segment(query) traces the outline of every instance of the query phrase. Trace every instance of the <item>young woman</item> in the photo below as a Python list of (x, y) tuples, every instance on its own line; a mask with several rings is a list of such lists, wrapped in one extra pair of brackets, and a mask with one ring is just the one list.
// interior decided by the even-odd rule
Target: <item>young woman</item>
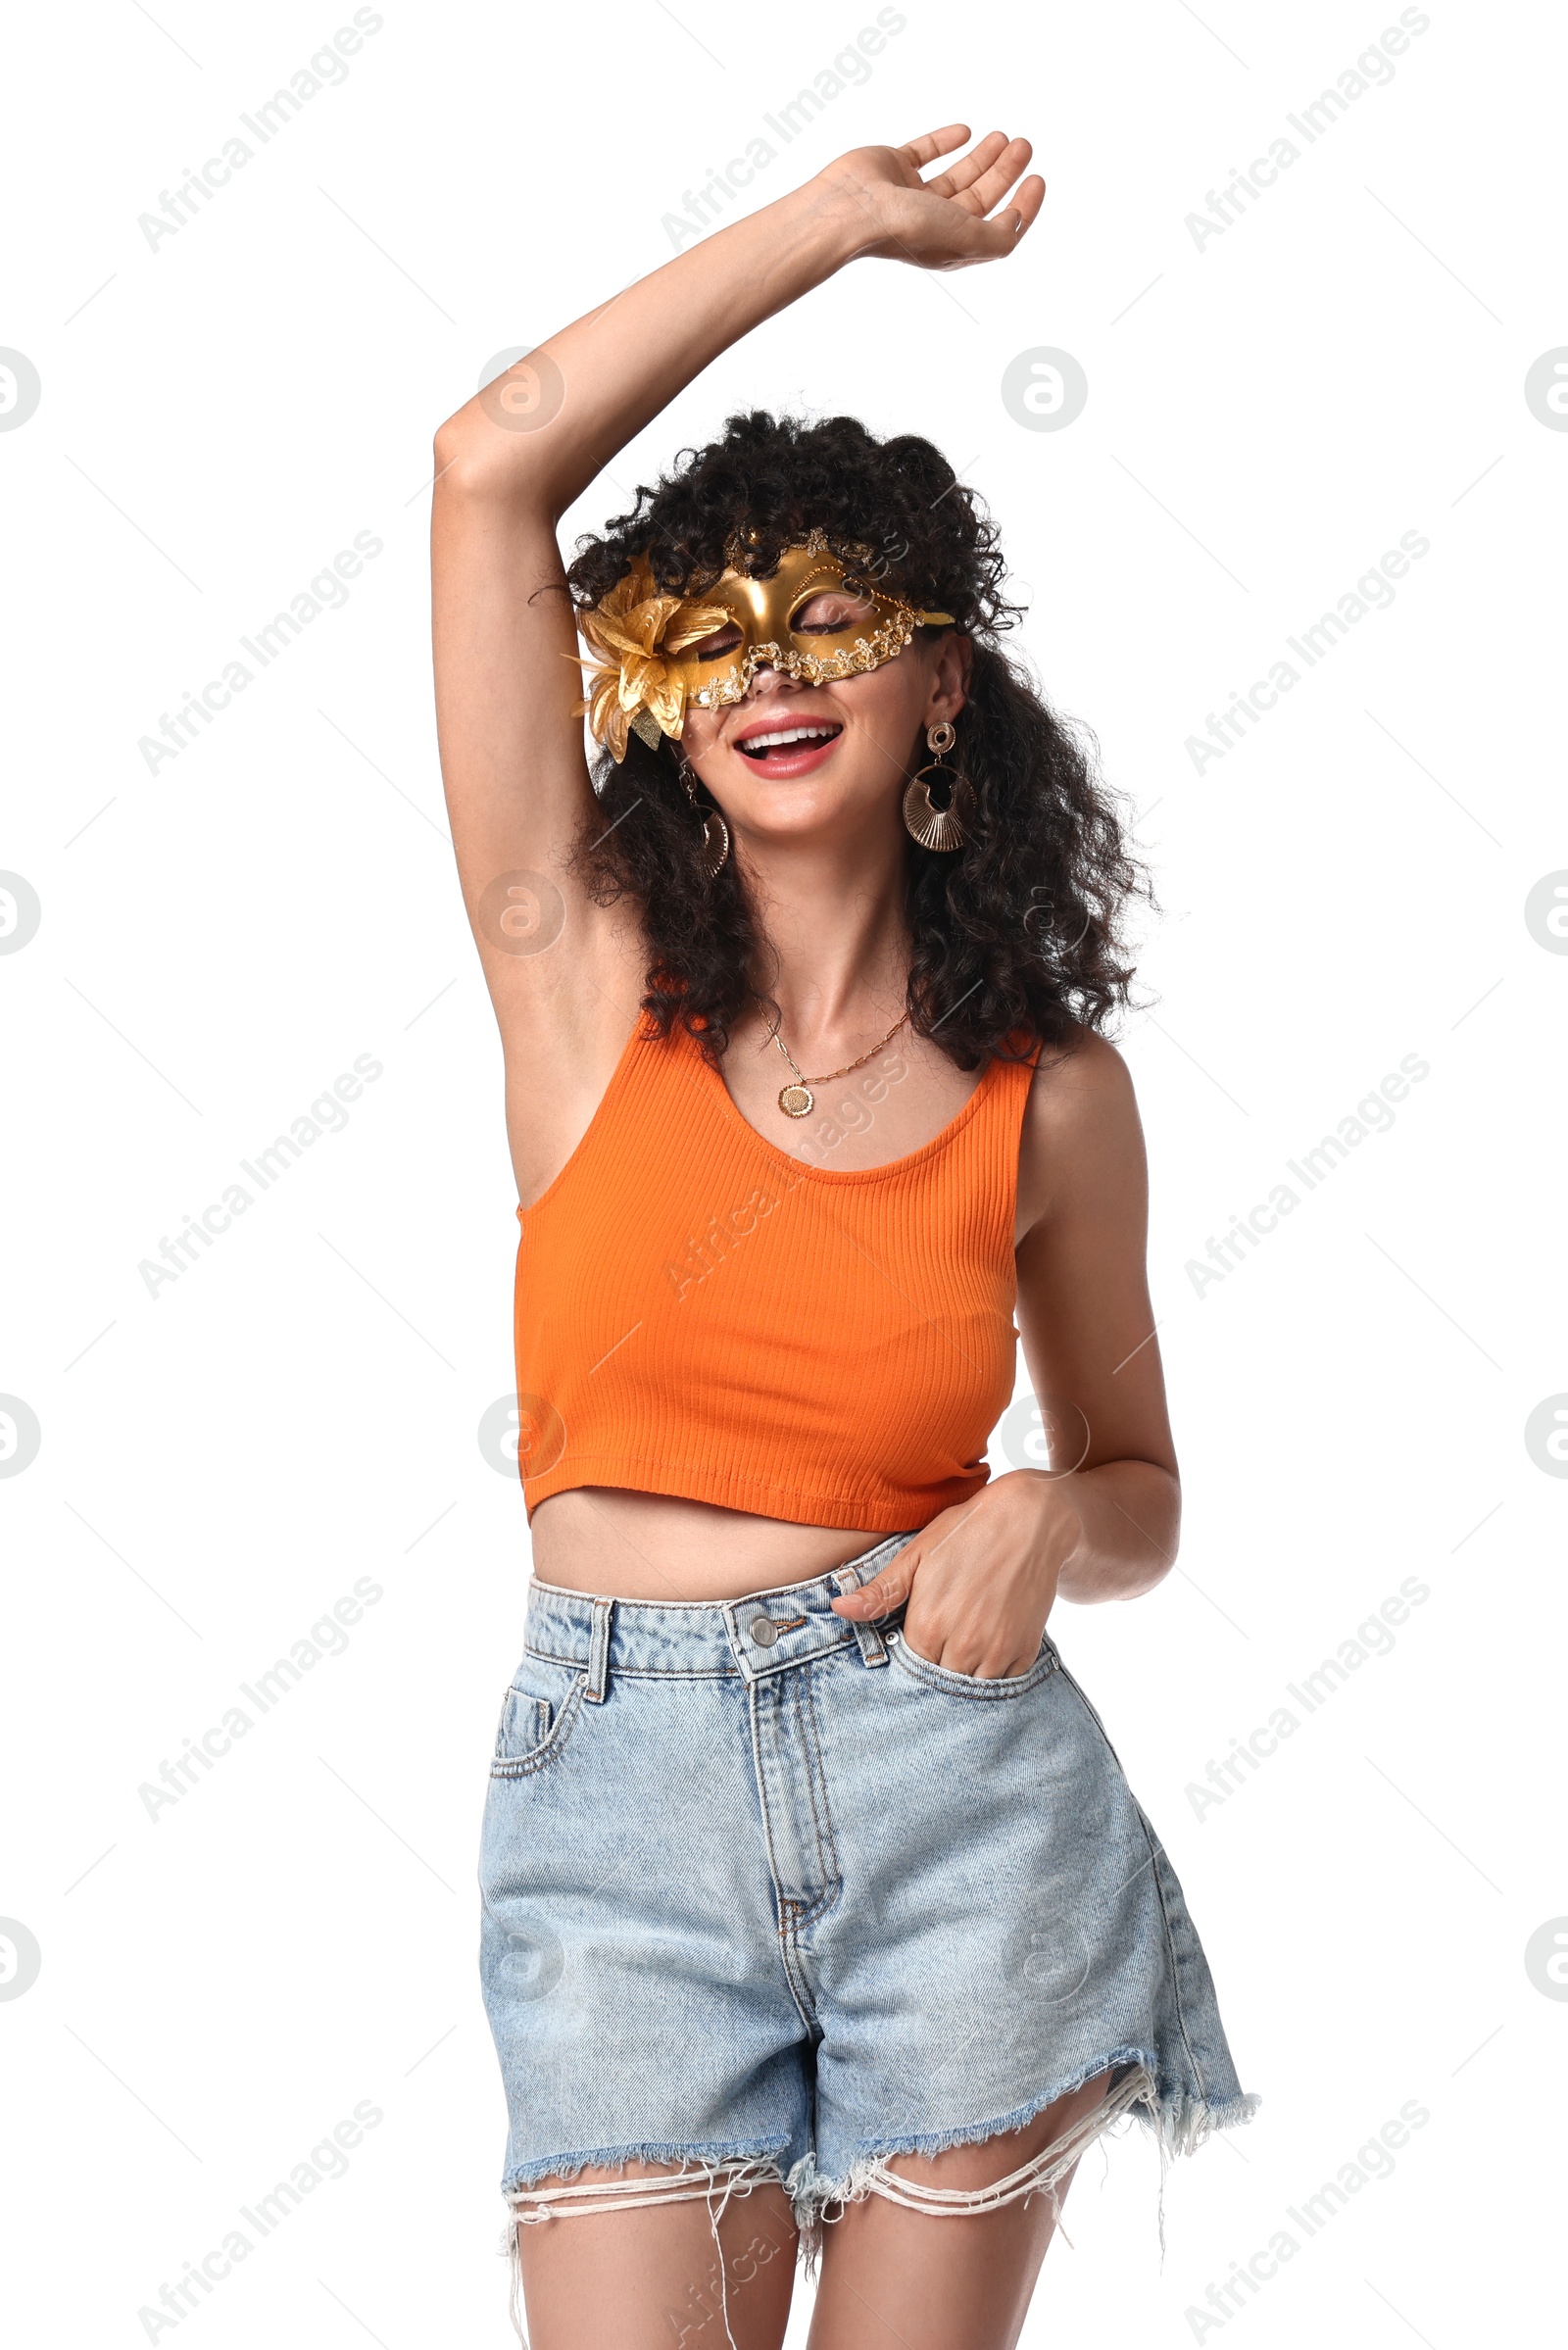
[[(435, 635), (441, 752), (462, 881), (502, 1033), (521, 1232), (515, 1309), (522, 1473), (534, 1553), (522, 1663), (504, 1702), (484, 1825), (482, 1983), (509, 2098), (509, 2236), (535, 2350), (778, 2350), (799, 2248), (821, 2257), (811, 2349), (998, 2350), (1016, 2341), (1061, 2196), (1085, 2145), (1133, 2111), (1175, 2152), (1248, 2114), (1180, 1885), (1045, 1625), (1054, 1602), (1132, 1598), (1163, 1577), (1176, 1549), (1179, 1491), (1143, 1265), (1146, 1169), (1131, 1085), (1102, 1027), (1127, 994), (1116, 918), (1138, 876), (1087, 759), (996, 641), (1009, 621), (994, 529), (937, 451), (912, 435), (880, 443), (856, 421), (739, 416), (563, 565), (558, 518), (727, 345), (856, 260), (954, 269), (1008, 255), (1043, 203), (1026, 142), (993, 133), (927, 180), (970, 136), (962, 126), (854, 154), (591, 312), (465, 407), (436, 436)], [(988, 1478), (981, 1456), (1013, 1389), (1019, 1337), (1046, 1431), (1041, 1465)], [(589, 778), (582, 712), (602, 750)]]

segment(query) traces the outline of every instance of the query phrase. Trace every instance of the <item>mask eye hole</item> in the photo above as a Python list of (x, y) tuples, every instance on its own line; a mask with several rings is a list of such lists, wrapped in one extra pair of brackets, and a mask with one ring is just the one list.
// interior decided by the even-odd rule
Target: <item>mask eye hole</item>
[(798, 635), (841, 634), (863, 625), (872, 615), (872, 607), (868, 599), (843, 588), (815, 591), (791, 614), (790, 631)]
[(722, 629), (699, 641), (689, 649), (686, 658), (702, 661), (712, 661), (733, 653), (744, 643), (743, 633), (738, 625), (732, 622)]

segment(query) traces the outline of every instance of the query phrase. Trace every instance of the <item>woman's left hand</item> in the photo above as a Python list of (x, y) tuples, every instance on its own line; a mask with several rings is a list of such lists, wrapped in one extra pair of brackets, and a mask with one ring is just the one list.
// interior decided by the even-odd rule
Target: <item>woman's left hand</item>
[(902, 1636), (916, 1655), (951, 1671), (983, 1679), (1018, 1676), (1035, 1662), (1061, 1570), (1082, 1534), (1070, 1481), (1023, 1469), (994, 1479), (969, 1500), (943, 1511), (915, 1536), (878, 1575), (852, 1593), (832, 1601), (835, 1610), (851, 1621), (872, 1622), (908, 1600)]

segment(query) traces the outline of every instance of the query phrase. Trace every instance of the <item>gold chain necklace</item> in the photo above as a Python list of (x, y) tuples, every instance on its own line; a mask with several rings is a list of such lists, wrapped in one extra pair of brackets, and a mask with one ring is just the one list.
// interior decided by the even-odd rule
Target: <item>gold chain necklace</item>
[(777, 1098), (780, 1110), (792, 1118), (802, 1118), (810, 1114), (816, 1102), (812, 1088), (853, 1072), (880, 1052), (910, 1018), (906, 1009), (881, 1040), (864, 1053), (842, 1068), (813, 1079), (806, 1079), (784, 1043), (777, 1027), (772, 1028), (771, 1036), (794, 1074), (794, 1081), (782, 1088)]

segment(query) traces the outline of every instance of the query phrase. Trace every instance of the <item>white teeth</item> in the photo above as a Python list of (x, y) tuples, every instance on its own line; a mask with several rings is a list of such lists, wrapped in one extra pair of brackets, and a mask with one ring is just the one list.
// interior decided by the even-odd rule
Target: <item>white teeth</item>
[(804, 726), (751, 736), (739, 747), (749, 754), (755, 754), (766, 748), (800, 742), (832, 739), (838, 730), (827, 726)]

